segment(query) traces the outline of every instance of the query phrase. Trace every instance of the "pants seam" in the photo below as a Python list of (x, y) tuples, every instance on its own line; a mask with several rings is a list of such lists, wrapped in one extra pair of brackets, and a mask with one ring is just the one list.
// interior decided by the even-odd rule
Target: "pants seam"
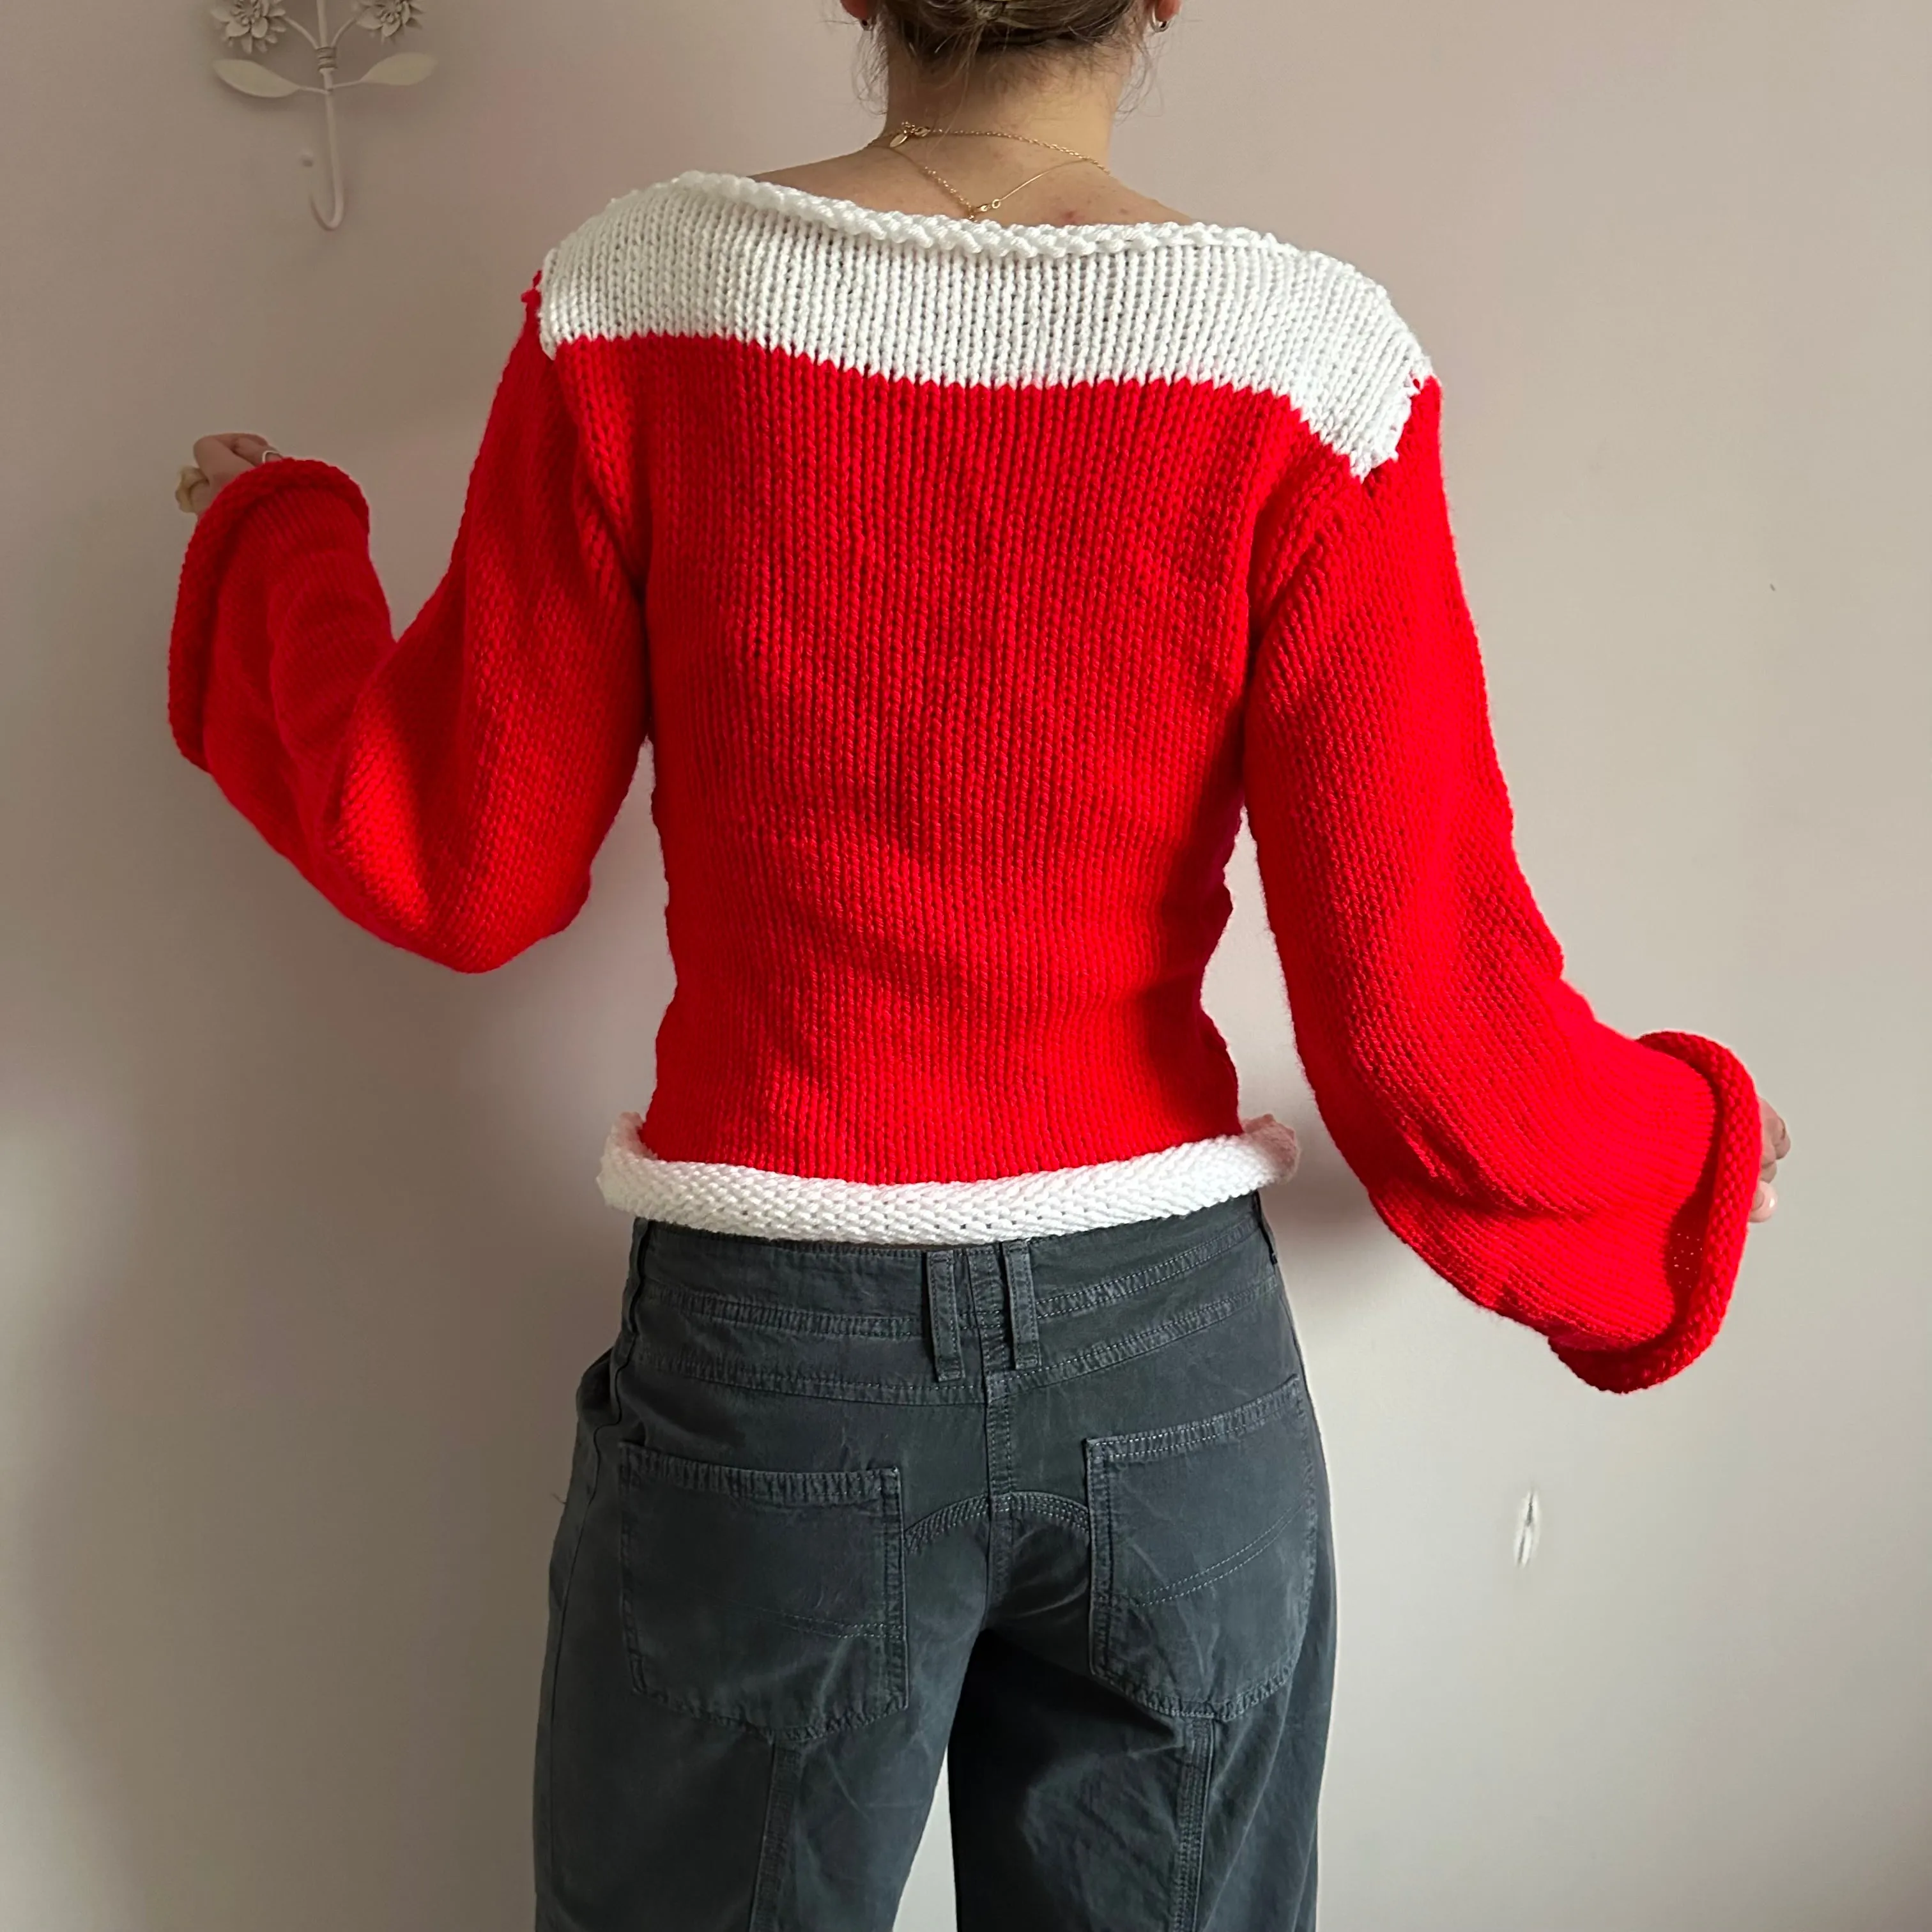
[(792, 1820), (802, 1764), (802, 1752), (797, 1746), (773, 1743), (766, 1815), (747, 1932), (776, 1932), (784, 1864), (789, 1844)]
[(560, 1891), (560, 1864), (556, 1847), (554, 1762), (556, 1706), (566, 1636), (574, 1579), (604, 1463), (601, 1439), (609, 1425), (602, 1425), (591, 1432), (590, 1464), (581, 1508), (564, 1572), (557, 1608), (554, 1649), (542, 1714), (544, 1743), (543, 1876), (553, 1897)]
[(1012, 1366), (1007, 1288), (996, 1246), (970, 1250), (968, 1255), (968, 1295), (978, 1345), (981, 1384), (985, 1405), (987, 1490), (989, 1510), (987, 1591), (988, 1610), (1000, 1600), (1010, 1571), (1014, 1525), (1006, 1498), (1015, 1473), (1012, 1402), (1017, 1372)]
[(1215, 1726), (1206, 1721), (1192, 1720), (1186, 1724), (1184, 1761), (1179, 1802), (1179, 1829), (1172, 1906), (1166, 1932), (1197, 1932), (1203, 1856), (1207, 1792), (1216, 1739)]

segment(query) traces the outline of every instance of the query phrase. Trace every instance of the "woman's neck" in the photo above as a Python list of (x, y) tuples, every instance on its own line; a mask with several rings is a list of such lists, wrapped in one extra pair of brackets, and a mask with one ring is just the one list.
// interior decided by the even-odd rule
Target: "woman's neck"
[[(958, 88), (939, 88), (910, 76), (895, 83), (887, 95), (884, 130), (889, 134), (905, 122), (934, 128), (993, 129), (1032, 142), (1054, 142), (1106, 165), (1118, 106), (1119, 86), (1003, 89), (963, 94)], [(1018, 142), (989, 140), (978, 136), (938, 134), (918, 142), (920, 154), (946, 172), (976, 166), (1007, 170), (1028, 152)]]
[[(916, 213), (962, 213), (960, 202), (922, 170), (933, 169), (964, 196), (975, 202), (1002, 196), (1004, 206), (992, 219), (1027, 224), (1186, 220), (1186, 214), (1132, 190), (1109, 171), (1110, 143), (1126, 70), (1098, 68), (1033, 83), (1008, 81), (994, 87), (939, 83), (899, 63), (891, 72), (880, 134), (855, 152), (757, 177), (874, 207)], [(908, 122), (924, 128), (994, 130), (1025, 139), (1004, 140), (965, 133), (916, 136), (896, 152), (884, 145), (891, 134)], [(1062, 155), (1040, 142), (1075, 151)]]

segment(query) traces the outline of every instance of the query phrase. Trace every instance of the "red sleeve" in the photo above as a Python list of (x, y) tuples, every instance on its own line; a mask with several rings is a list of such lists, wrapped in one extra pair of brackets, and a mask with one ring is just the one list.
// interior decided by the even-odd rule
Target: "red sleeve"
[(554, 367), (539, 343), (534, 290), (482, 435), (448, 572), (414, 620), (398, 637), (368, 550), (368, 507), (353, 482), (329, 464), (293, 458), (258, 466), (224, 488), (196, 525), (184, 563), (171, 640), (169, 712), (176, 742), (280, 854), (346, 915), (387, 941), (461, 971), (490, 970), (570, 922), (588, 895), (590, 863), (628, 790), (650, 721), (640, 601), (590, 476)]
[(1724, 1046), (1681, 1032), (1628, 1037), (1601, 1023), (1564, 976), (1564, 957), (1532, 898), (1514, 851), (1511, 810), (1493, 746), (1482, 670), (1453, 545), (1439, 458), (1440, 386), (1432, 376), (1414, 398), (1397, 454), (1360, 481), (1347, 477), (1273, 608), (1258, 611), (1255, 665), (1243, 742), (1248, 814), (1304, 1066), (1323, 1121), (1385, 1223), (1456, 1289), (1484, 1306), (1543, 1332), (1568, 1366), (1597, 1388), (1628, 1391), (1670, 1377), (1707, 1347), (1722, 1320), (1742, 1254), (1762, 1150), (1757, 1100), (1747, 1070)]

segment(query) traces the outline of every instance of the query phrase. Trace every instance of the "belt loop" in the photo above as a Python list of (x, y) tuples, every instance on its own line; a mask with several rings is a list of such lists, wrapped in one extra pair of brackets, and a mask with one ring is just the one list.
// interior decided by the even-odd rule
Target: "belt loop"
[(927, 1322), (937, 1379), (944, 1383), (964, 1379), (960, 1345), (954, 1250), (942, 1247), (927, 1249), (925, 1252), (925, 1278)]
[(1009, 1330), (1014, 1369), (1022, 1370), (1037, 1366), (1040, 1360), (1038, 1322), (1029, 1240), (1022, 1238), (1000, 1244), (1005, 1269)]

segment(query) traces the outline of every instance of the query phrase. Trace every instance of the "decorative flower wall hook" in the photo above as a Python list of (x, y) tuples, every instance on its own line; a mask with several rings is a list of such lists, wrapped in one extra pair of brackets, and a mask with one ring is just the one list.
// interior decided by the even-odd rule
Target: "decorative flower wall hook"
[[(340, 76), (338, 48), (344, 34), (352, 27), (376, 34), (382, 44), (392, 44), (406, 29), (421, 26), (423, 0), (367, 0), (332, 33), (328, 20), (328, 0), (311, 0), (313, 29), (290, 14), (284, 0), (226, 0), (210, 10), (227, 48), (250, 58), (219, 59), (213, 64), (215, 74), (232, 88), (258, 98), (272, 98), (303, 92), (320, 96), (323, 106), (328, 176), (326, 201), (311, 195), (311, 208), (321, 226), (331, 232), (340, 226), (345, 208), (334, 95), (344, 88), (368, 83), (391, 86), (410, 86), (422, 80), (436, 65), (434, 56), (412, 52), (386, 54), (352, 80)], [(314, 54), (318, 78), (314, 84), (300, 82), (256, 62), (254, 57), (291, 31), (308, 44)], [(303, 165), (312, 165), (314, 157), (304, 154)]]

